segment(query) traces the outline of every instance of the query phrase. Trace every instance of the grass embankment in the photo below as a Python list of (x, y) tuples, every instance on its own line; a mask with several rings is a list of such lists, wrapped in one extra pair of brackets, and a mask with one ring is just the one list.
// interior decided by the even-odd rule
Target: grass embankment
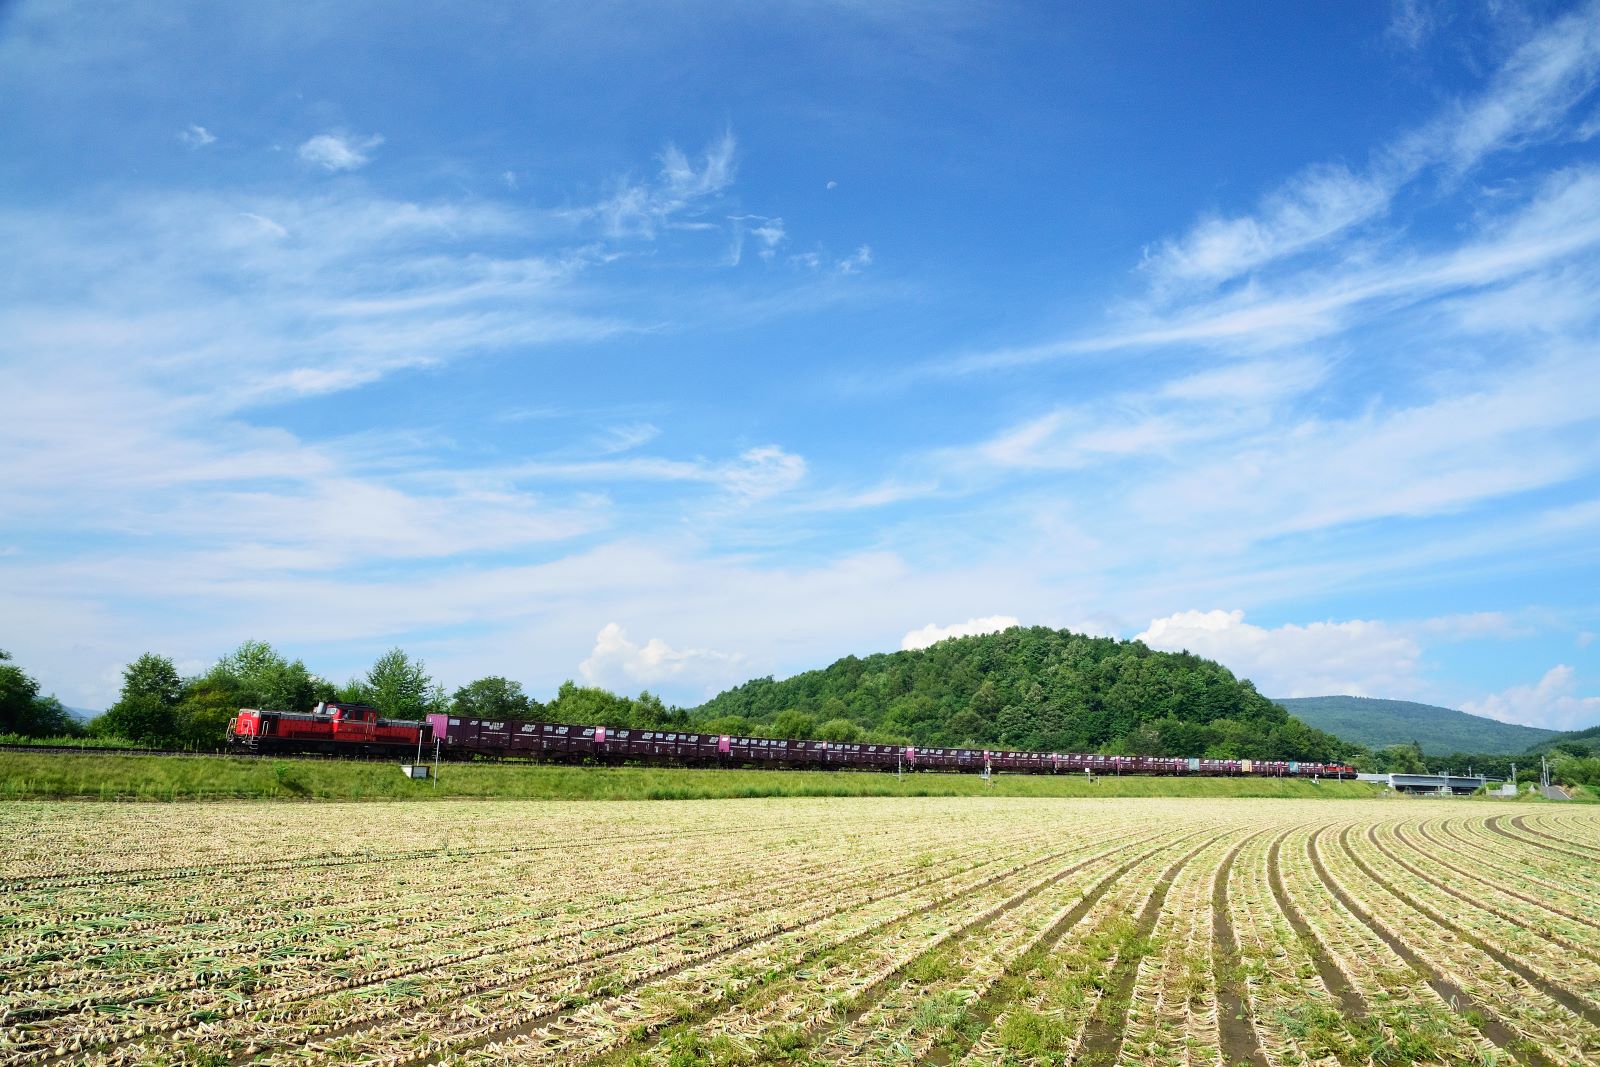
[(973, 775), (921, 773), (898, 779), (892, 774), (873, 772), (738, 771), (643, 768), (572, 767), (530, 764), (444, 764), (437, 783), (404, 779), (394, 763), (380, 762), (18, 753), (0, 751), (0, 799), (83, 797), (110, 800), (278, 799), (375, 800), (473, 798), (587, 800), (648, 800), (828, 796), (941, 796), (982, 795), (1028, 797), (1319, 797), (1370, 798), (1375, 791), (1365, 783), (1245, 779), (1100, 778), (1091, 783), (1079, 776), (998, 775), (988, 783)]

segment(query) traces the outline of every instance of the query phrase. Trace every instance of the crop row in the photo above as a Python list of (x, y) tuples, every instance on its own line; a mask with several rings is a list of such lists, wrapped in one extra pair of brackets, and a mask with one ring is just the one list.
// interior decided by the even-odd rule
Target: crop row
[(674, 1067), (802, 1062), (854, 1065), (1239, 1064), (1298, 1067), (1383, 1063), (1600, 1064), (1600, 818), (1587, 811), (1436, 802), (1115, 801), (895, 798), (599, 805), (468, 803), (417, 808), (254, 804), (162, 807), (20, 804), (0, 810), (11, 843), (0, 851), (0, 879), (11, 907), (0, 923), (0, 1064), (541, 1064)]

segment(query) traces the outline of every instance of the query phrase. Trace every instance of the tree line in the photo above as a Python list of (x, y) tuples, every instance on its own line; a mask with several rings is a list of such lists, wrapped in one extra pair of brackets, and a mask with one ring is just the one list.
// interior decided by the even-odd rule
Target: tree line
[(552, 719), (634, 726), (685, 727), (689, 713), (669, 706), (647, 690), (634, 699), (567, 681), (547, 704), (528, 696), (518, 681), (498, 676), (480, 678), (449, 693), (431, 677), (424, 662), (395, 647), (382, 654), (366, 672), (341, 686), (311, 672), (300, 659), (289, 660), (266, 642), (246, 641), (203, 673), (184, 678), (169, 657), (146, 652), (124, 668), (118, 700), (86, 724), (79, 723), (55, 697), (40, 697), (38, 683), (0, 653), (0, 735), (40, 738), (86, 737), (150, 747), (214, 750), (222, 747), (230, 720), (244, 707), (309, 713), (320, 702), (362, 703), (376, 708), (387, 718), (418, 720), (431, 712), (492, 719)]
[[(449, 693), (431, 677), (424, 662), (392, 647), (362, 674), (339, 686), (260, 641), (246, 641), (200, 674), (182, 677), (170, 658), (147, 652), (125, 668), (117, 702), (83, 726), (53, 697), (39, 695), (39, 685), (0, 651), (0, 735), (47, 737), (77, 734), (153, 747), (221, 748), (228, 723), (242, 706), (308, 712), (320, 701), (368, 704), (390, 718), (417, 720), (432, 712), (487, 719), (536, 719), (624, 728), (656, 728), (815, 740), (1062, 752), (1350, 762), (1365, 772), (1467, 770), (1508, 778), (1513, 757), (1463, 753), (1426, 757), (1416, 743), (1371, 750), (1306, 725), (1216, 662), (1185, 652), (1157, 652), (1140, 643), (1035, 627), (943, 641), (927, 649), (840, 659), (827, 667), (779, 681), (765, 676), (728, 690), (693, 709), (674, 708), (646, 690), (634, 698), (567, 680), (546, 703), (527, 694), (519, 682), (500, 676), (481, 677)], [(1600, 785), (1600, 756), (1582, 735), (1551, 753), (1561, 782)]]

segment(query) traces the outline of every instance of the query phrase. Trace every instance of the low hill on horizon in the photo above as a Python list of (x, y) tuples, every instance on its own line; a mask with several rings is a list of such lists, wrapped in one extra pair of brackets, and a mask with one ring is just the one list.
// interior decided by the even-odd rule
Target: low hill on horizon
[(1275, 702), (1309, 725), (1354, 743), (1375, 749), (1416, 741), (1425, 753), (1439, 755), (1457, 752), (1513, 755), (1558, 737), (1555, 731), (1523, 725), (1506, 723), (1457, 710), (1414, 702), (1350, 696), (1323, 696), (1279, 699)]
[(727, 690), (689, 713), (699, 727), (734, 733), (754, 728), (780, 736), (908, 741), (933, 746), (1263, 759), (1339, 760), (1350, 750), (1341, 739), (1307, 726), (1216, 662), (1188, 653), (1157, 652), (1140, 643), (1033, 627), (943, 641), (926, 649), (845, 657), (824, 668), (780, 680), (764, 677)]

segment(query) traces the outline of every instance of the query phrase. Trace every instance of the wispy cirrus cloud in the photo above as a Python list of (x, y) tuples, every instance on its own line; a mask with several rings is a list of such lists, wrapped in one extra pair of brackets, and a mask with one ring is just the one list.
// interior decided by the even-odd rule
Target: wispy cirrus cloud
[(654, 181), (622, 181), (602, 202), (577, 214), (597, 218), (606, 236), (652, 239), (664, 229), (676, 227), (721, 228), (714, 223), (698, 221), (695, 216), (732, 185), (736, 175), (736, 140), (730, 131), (707, 146), (697, 160), (691, 160), (680, 148), (670, 144), (659, 155), (660, 169)]
[[(1465, 173), (1494, 153), (1571, 136), (1572, 109), (1588, 95), (1600, 70), (1600, 5), (1590, 3), (1542, 28), (1508, 57), (1480, 95), (1448, 104), (1432, 121), (1377, 150), (1371, 163), (1359, 172), (1341, 164), (1315, 164), (1267, 195), (1252, 213), (1232, 217), (1208, 216), (1183, 236), (1163, 241), (1147, 254), (1143, 266), (1159, 294), (1184, 286), (1218, 284), (1324, 244), (1387, 212), (1399, 191), (1435, 169), (1446, 183)], [(1394, 27), (1415, 45), (1435, 20), (1430, 8), (1409, 0), (1398, 7)]]
[(807, 467), (803, 457), (774, 444), (745, 449), (735, 459), (718, 461), (700, 459), (686, 460), (644, 455), (577, 459), (533, 460), (503, 469), (504, 476), (532, 482), (581, 482), (585, 483), (630, 482), (700, 483), (716, 486), (735, 498), (747, 501), (761, 500), (791, 490), (805, 478)]
[(367, 165), (371, 159), (370, 153), (385, 142), (381, 135), (356, 136), (342, 131), (331, 131), (311, 137), (298, 147), (298, 156), (303, 162), (333, 172), (357, 170)]

